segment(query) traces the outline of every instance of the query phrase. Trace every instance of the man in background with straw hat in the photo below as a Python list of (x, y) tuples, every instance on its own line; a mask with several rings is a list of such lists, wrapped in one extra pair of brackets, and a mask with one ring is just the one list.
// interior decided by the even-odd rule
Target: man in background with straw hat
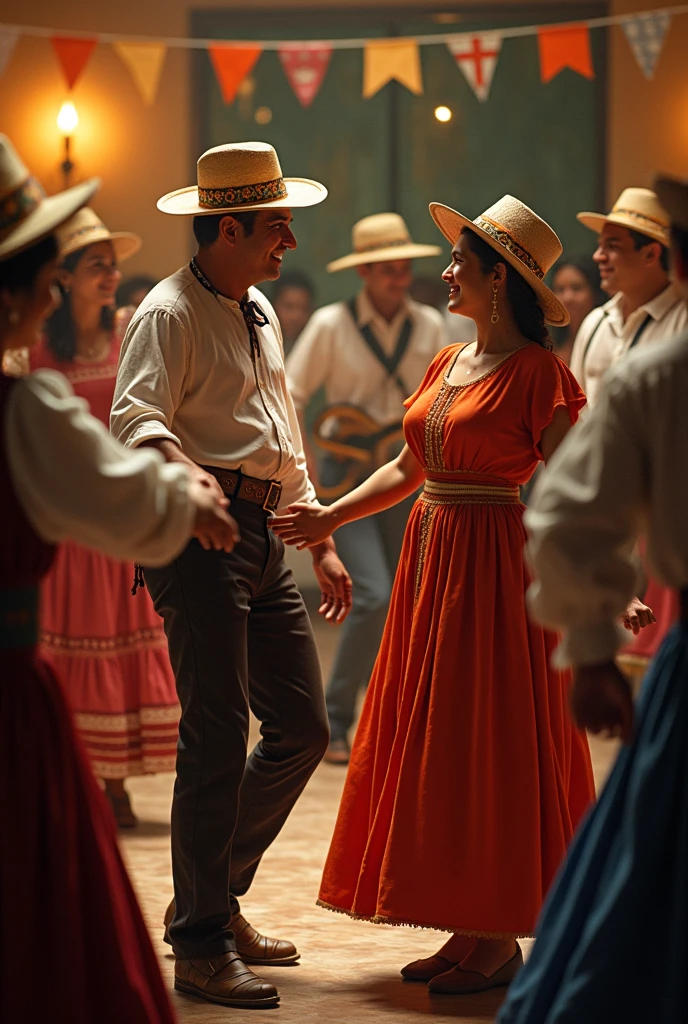
[[(404, 220), (397, 213), (380, 213), (359, 220), (352, 229), (352, 253), (328, 264), (328, 273), (355, 267), (363, 285), (355, 298), (318, 309), (299, 338), (287, 361), (287, 378), (299, 418), (311, 476), (321, 498), (340, 497), (390, 458), (392, 445), (402, 441), (403, 400), (417, 389), (432, 359), (447, 342), (441, 314), (433, 308), (410, 300), (407, 293), (412, 281), (411, 259), (440, 255), (439, 246), (413, 243)], [(414, 499), (410, 498), (379, 515), (345, 525), (337, 536), (337, 548), (353, 580), (354, 606), (341, 635), (325, 695), (332, 738), (324, 759), (332, 763), (349, 763), (348, 732), (353, 723), (358, 692), (368, 683), (381, 638), (408, 515)], [(325, 452), (319, 471), (305, 431), (304, 410), (320, 387), (325, 391), (327, 409), (317, 419), (313, 437)]]
[(593, 257), (599, 268), (602, 289), (613, 298), (592, 311), (583, 322), (574, 343), (571, 359), (571, 368), (586, 394), (589, 406), (594, 406), (602, 378), (609, 368), (632, 349), (665, 340), (681, 332), (688, 322), (686, 307), (677, 288), (669, 279), (669, 220), (655, 193), (646, 188), (626, 188), (608, 214), (584, 212), (578, 214), (578, 220), (598, 235), (598, 245)]
[[(593, 257), (599, 268), (602, 289), (613, 297), (602, 306), (592, 311), (582, 323), (572, 349), (571, 367), (587, 396), (589, 407), (595, 407), (604, 374), (633, 349), (652, 345), (680, 334), (688, 324), (688, 309), (679, 289), (669, 279), (669, 218), (655, 193), (649, 189), (632, 187), (624, 190), (608, 214), (584, 212), (578, 214), (579, 221), (598, 235), (598, 245)], [(621, 657), (627, 669), (641, 678), (647, 664), (647, 653), (654, 654), (667, 628), (675, 621), (679, 606), (674, 595), (650, 580), (644, 596), (648, 604), (636, 597), (629, 603), (623, 624), (637, 636), (641, 629), (651, 628), (635, 645), (630, 645)]]
[[(280, 327), (272, 308), (254, 284), (279, 277), (284, 252), (295, 247), (291, 209), (319, 204), (328, 193), (317, 181), (283, 177), (275, 149), (263, 143), (238, 143), (209, 149), (198, 161), (198, 185), (167, 194), (157, 205), (166, 214), (191, 216), (199, 251), (188, 266), (157, 285), (138, 307), (123, 343), (111, 422), (112, 431), (128, 446), (153, 445), (171, 462), (181, 462), (220, 497), (228, 497), (242, 537), (231, 556), (193, 543), (168, 567), (144, 570), (157, 611), (163, 616), (182, 709), (172, 820), (172, 854), (175, 900), (168, 913), (166, 935), (176, 953), (175, 988), (216, 1003), (247, 1008), (276, 1006), (277, 988), (255, 976), (247, 965), (293, 964), (300, 956), (291, 942), (263, 937), (241, 916), (237, 898), (247, 892), (264, 851), (275, 838), (326, 749), (329, 736), (316, 648), (303, 600), (283, 560), (284, 546), (268, 526), (273, 513), (293, 500), (316, 500), (307, 472), (296, 416), (286, 385)], [(330, 623), (343, 621), (351, 604), (351, 582), (331, 543), (315, 549), (314, 568), (322, 593), (321, 612)], [(247, 760), (249, 706), (261, 721), (261, 739)]]

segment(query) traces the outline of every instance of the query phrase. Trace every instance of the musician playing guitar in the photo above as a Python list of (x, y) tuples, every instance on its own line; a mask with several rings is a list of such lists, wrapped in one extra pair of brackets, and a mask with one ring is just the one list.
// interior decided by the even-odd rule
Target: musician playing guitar
[[(412, 243), (404, 220), (392, 212), (366, 217), (352, 227), (353, 252), (327, 265), (331, 273), (355, 267), (363, 285), (355, 298), (317, 309), (287, 358), (287, 378), (300, 421), (309, 473), (322, 502), (345, 494), (402, 449), (403, 401), (419, 387), (429, 363), (447, 342), (442, 315), (434, 308), (410, 300), (407, 293), (412, 281), (411, 259), (440, 255), (439, 247)], [(332, 741), (324, 760), (345, 765), (349, 758), (348, 733), (353, 723), (358, 692), (367, 684), (379, 646), (406, 523), (413, 498), (375, 516), (348, 524), (337, 532), (337, 550), (353, 580), (353, 609), (342, 628), (326, 694)], [(309, 437), (303, 413), (311, 397), (322, 387), (327, 406), (316, 420)]]

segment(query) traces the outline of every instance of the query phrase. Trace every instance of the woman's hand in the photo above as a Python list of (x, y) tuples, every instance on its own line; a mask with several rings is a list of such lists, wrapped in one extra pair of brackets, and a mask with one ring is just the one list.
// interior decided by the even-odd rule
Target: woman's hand
[(609, 737), (618, 737), (626, 744), (630, 743), (633, 735), (634, 708), (630, 686), (626, 678), (613, 661), (598, 664), (577, 666), (574, 671), (574, 681), (570, 699), (570, 704), (574, 720), (579, 728), (584, 728), (595, 734), (603, 734)]
[(318, 545), (330, 537), (337, 525), (334, 514), (331, 507), (325, 507), (316, 502), (311, 503), (297, 502), (287, 507), (284, 513), (272, 518), (270, 522), (271, 529), (288, 545), (295, 545), (298, 550)]

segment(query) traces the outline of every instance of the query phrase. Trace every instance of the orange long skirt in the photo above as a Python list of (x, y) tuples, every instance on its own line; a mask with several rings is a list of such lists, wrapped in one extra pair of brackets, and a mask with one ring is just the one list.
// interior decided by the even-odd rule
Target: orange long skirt
[(549, 666), (556, 639), (528, 619), (525, 602), (528, 579), (523, 560), (525, 538), (521, 505), (428, 505), (421, 497), (410, 518), (384, 635), (358, 728), (343, 796), (319, 894), (320, 905), (374, 922), (415, 926), (488, 936), (531, 935), (541, 906), (581, 816), (595, 795), (587, 740), (571, 723), (566, 700), (571, 677)]

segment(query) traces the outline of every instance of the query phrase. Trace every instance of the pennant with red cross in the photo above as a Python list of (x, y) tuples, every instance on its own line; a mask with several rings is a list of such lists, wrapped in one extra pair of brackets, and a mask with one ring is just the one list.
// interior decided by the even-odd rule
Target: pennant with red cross
[(480, 101), (487, 101), (502, 43), (502, 36), (494, 31), (475, 35), (461, 35), (453, 37), (447, 42), (447, 46), (474, 92)]

